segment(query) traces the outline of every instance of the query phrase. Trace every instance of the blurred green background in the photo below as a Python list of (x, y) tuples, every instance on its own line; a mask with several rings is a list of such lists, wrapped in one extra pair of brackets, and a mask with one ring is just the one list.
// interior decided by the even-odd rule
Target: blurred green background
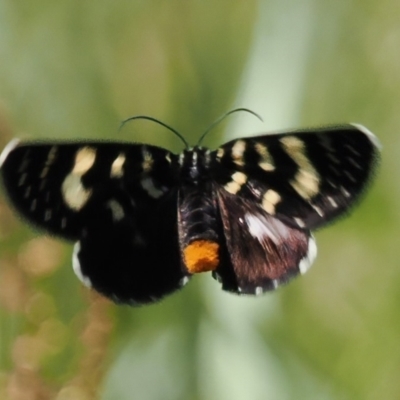
[(260, 298), (239, 298), (221, 291), (218, 284), (209, 275), (197, 277), (182, 291), (156, 305), (138, 308), (116, 306), (83, 288), (71, 270), (71, 245), (38, 235), (16, 217), (2, 195), (0, 201), (0, 398), (16, 400), (75, 399), (177, 400), (400, 399), (400, 269), (399, 254), (400, 212), (399, 155), (400, 99), (400, 17), (397, 0), (343, 0), (276, 0), (264, 1), (246, 0), (90, 1), (0, 0), (0, 146), (4, 146), (12, 137), (33, 138), (99, 138), (144, 141), (180, 151), (182, 143), (165, 129), (147, 121), (135, 121), (117, 133), (120, 120), (136, 114), (151, 115), (177, 128), (192, 144), (215, 119), (232, 107), (248, 107), (262, 115), (264, 124), (247, 114), (236, 114), (206, 138), (211, 147), (230, 137), (287, 128), (356, 121), (373, 130), (383, 143), (383, 159), (376, 179), (362, 205), (347, 219), (316, 234), (320, 255), (308, 274), (285, 287)]

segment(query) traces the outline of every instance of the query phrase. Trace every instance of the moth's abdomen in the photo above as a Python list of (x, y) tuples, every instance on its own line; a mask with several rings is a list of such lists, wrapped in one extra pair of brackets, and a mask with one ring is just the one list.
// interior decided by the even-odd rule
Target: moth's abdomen
[(180, 245), (183, 262), (189, 273), (193, 274), (215, 270), (220, 265), (220, 243), (218, 231), (219, 227), (217, 220), (217, 211), (214, 197), (211, 189), (211, 185), (203, 185), (201, 186), (187, 186), (182, 188), (179, 193), (179, 233)]

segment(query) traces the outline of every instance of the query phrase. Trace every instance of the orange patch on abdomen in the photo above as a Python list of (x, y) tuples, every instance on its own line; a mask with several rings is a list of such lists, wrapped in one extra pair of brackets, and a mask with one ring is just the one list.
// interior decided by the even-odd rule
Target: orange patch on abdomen
[(189, 273), (193, 274), (197, 273), (210, 271), (214, 270), (218, 267), (219, 263), (219, 246), (216, 242), (208, 240), (196, 240), (189, 244), (184, 250), (184, 261)]

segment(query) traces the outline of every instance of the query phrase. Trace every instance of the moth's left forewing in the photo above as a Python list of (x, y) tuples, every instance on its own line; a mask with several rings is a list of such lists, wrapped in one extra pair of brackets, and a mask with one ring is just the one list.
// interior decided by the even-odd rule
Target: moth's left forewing
[(30, 222), (52, 234), (76, 241), (93, 210), (111, 202), (116, 202), (125, 209), (135, 199), (142, 199), (146, 201), (155, 201), (163, 197), (176, 184), (174, 176), (174, 166), (177, 161), (176, 156), (163, 149), (153, 146), (112, 142), (24, 142), (12, 141), (1, 153), (1, 175), (6, 192), (17, 211)]
[(379, 143), (374, 135), (362, 126), (349, 124), (310, 130), (304, 130), (239, 139), (227, 143), (213, 153), (214, 166), (213, 170), (214, 178), (227, 192), (257, 203), (268, 213), (295, 227), (314, 229), (322, 226), (348, 211), (359, 199), (375, 170), (379, 153)]

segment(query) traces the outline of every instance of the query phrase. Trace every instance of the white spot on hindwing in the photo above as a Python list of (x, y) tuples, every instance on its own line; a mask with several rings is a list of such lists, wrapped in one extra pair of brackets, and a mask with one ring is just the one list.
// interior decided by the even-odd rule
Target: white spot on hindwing
[(267, 218), (260, 214), (254, 214), (246, 213), (244, 217), (249, 229), (250, 234), (262, 243), (271, 240), (277, 245), (281, 244), (285, 240), (289, 238), (290, 231), (282, 222), (275, 218)]
[(92, 193), (92, 190), (84, 187), (81, 178), (94, 164), (96, 157), (96, 150), (89, 147), (83, 147), (78, 150), (75, 157), (75, 162), (72, 171), (67, 175), (62, 184), (62, 192), (63, 198), (67, 206), (76, 211), (78, 211), (86, 204)]
[(316, 243), (314, 237), (310, 235), (308, 243), (308, 248), (306, 256), (300, 261), (299, 266), (299, 270), (301, 274), (303, 274), (307, 272), (311, 266), (315, 259), (317, 255), (317, 248)]
[(179, 286), (182, 287), (186, 285), (189, 281), (190, 280), (188, 276), (184, 276), (179, 282)]
[(73, 268), (74, 272), (78, 278), (86, 287), (91, 288), (92, 284), (89, 278), (85, 275), (83, 273), (81, 269), (79, 258), (79, 253), (81, 248), (80, 241), (76, 242), (74, 246), (72, 260)]
[(258, 296), (262, 295), (263, 293), (263, 288), (260, 286), (259, 286), (255, 288), (255, 295)]

